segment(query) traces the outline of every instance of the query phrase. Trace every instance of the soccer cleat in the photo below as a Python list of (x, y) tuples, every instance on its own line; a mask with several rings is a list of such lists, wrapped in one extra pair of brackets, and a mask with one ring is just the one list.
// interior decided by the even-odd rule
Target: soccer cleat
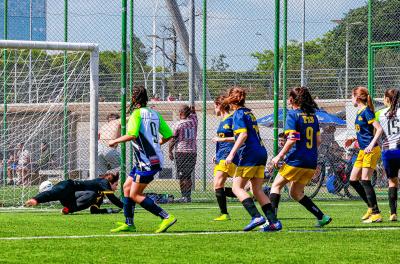
[(276, 223), (266, 224), (265, 225), (261, 227), (260, 231), (263, 232), (274, 232), (282, 230), (282, 223), (278, 220)]
[(221, 214), (220, 216), (214, 219), (214, 221), (227, 221), (231, 220), (230, 216), (228, 215), (230, 214)]
[(321, 220), (317, 220), (316, 228), (317, 227), (322, 227), (329, 224), (332, 220), (332, 218), (327, 215), (323, 215), (323, 218)]
[(177, 222), (177, 219), (172, 215), (170, 215), (169, 218), (163, 219), (161, 223), (160, 224), (159, 228), (154, 232), (156, 233), (162, 233), (167, 231), (167, 229)]
[(64, 215), (70, 214), (70, 212), (69, 208), (65, 207), (61, 210), (61, 213)]
[(257, 227), (258, 226), (260, 226), (266, 223), (266, 221), (264, 217), (260, 216), (261, 217), (253, 217), (249, 224), (242, 230), (245, 231), (250, 231)]
[(398, 221), (398, 219), (397, 214), (391, 214), (389, 220), (394, 222), (397, 221)]
[(362, 222), (364, 223), (379, 223), (383, 221), (382, 217), (380, 213), (376, 214), (373, 214), (367, 219)]
[(124, 223), (123, 224), (116, 228), (109, 230), (113, 233), (124, 232), (136, 232), (136, 228), (135, 225), (128, 225)]
[(370, 208), (368, 208), (367, 212), (362, 216), (361, 220), (364, 220), (362, 221), (369, 219), (372, 214), (372, 209)]

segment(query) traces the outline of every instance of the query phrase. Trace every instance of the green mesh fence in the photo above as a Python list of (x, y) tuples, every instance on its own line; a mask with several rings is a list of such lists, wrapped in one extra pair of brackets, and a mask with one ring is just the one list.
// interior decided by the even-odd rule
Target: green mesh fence
[[(275, 11), (274, 1), (249, 0), (239, 1), (207, 1), (207, 37), (206, 70), (207, 74), (206, 105), (207, 109), (203, 109), (202, 75), (203, 65), (203, 1), (193, 1), (187, 0), (137, 0), (128, 2), (127, 82), (145, 86), (151, 99), (150, 105), (160, 112), (172, 127), (179, 121), (179, 106), (190, 103), (194, 97), (198, 121), (196, 163), (193, 159), (189, 166), (194, 166), (192, 199), (196, 201), (213, 200), (213, 157), (216, 145), (211, 140), (215, 135), (219, 120), (213, 113), (213, 99), (231, 86), (242, 86), (248, 89), (247, 106), (254, 110), (257, 119), (273, 114), (273, 100), (279, 100), (279, 107), (283, 107), (284, 92), (295, 86), (303, 84), (309, 88), (319, 104), (328, 114), (338, 116), (345, 124), (322, 123), (323, 146), (320, 151), (320, 162), (316, 176), (306, 189), (307, 193), (321, 199), (354, 198), (354, 194), (348, 187), (348, 162), (352, 153), (343, 147), (345, 138), (354, 135), (353, 123), (356, 110), (350, 102), (351, 90), (356, 86), (368, 84), (368, 6), (365, 0), (344, 1), (287, 0), (287, 72), (283, 66), (283, 58), (284, 6), (281, 0), (281, 10), (279, 84), (280, 89), (279, 98), (274, 98), (274, 55)], [(63, 41), (67, 32), (69, 42), (98, 42), (100, 49), (99, 128), (106, 124), (109, 113), (119, 113), (121, 109), (121, 1), (92, 0), (84, 1), (68, 0), (68, 31), (64, 33), (65, 1), (45, 0), (45, 10), (40, 10), (40, 0), (32, 1), (34, 22), (44, 14), (45, 20), (45, 41)], [(372, 28), (372, 42), (399, 41), (399, 0), (373, 1)], [(398, 86), (399, 47), (375, 50), (374, 55), (374, 80), (376, 92), (376, 106), (382, 105), (382, 95), (385, 89)], [(150, 192), (173, 194), (176, 199), (182, 197), (175, 162), (169, 159), (168, 146), (163, 149), (166, 162), (164, 170), (149, 187)], [(29, 32), (29, 0), (19, 9), (14, 6), (22, 5), (24, 1), (9, 0), (8, 17), (24, 19), (24, 31)], [(260, 125), (261, 136), (268, 150), (269, 160), (273, 155), (273, 124)], [(386, 179), (380, 167), (377, 174), (378, 194), (386, 198)], [(36, 96), (33, 89), (31, 94), (21, 90), (16, 96), (21, 104)], [(129, 42), (130, 3), (133, 3), (133, 43)], [(4, 32), (4, 0), (0, 4), (0, 31)], [(127, 173), (131, 167), (129, 146), (127, 152)], [(32, 31), (40, 31), (42, 27), (33, 24)], [(273, 180), (273, 176), (267, 176), (268, 185)], [(194, 62), (192, 71), (189, 62), (190, 58)], [(194, 76), (194, 85), (190, 81), (190, 76)], [(4, 97), (2, 88), (0, 95), (2, 102)], [(9, 89), (13, 89), (13, 84), (9, 82)], [(7, 103), (11, 103), (13, 99), (8, 97)], [(326, 188), (333, 182), (334, 188)], [(73, 168), (82, 171), (88, 168)], [(132, 45), (133, 56), (129, 56)], [(206, 121), (206, 131), (202, 129)], [(281, 121), (278, 127), (282, 132)], [(127, 92), (129, 102), (129, 84)], [(73, 148), (68, 155), (73, 155)]]

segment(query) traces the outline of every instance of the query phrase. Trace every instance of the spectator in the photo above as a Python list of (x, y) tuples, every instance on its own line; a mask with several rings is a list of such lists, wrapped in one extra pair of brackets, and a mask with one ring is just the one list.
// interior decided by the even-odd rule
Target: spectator
[[(14, 179), (13, 179), (16, 174), (17, 164), (18, 166), (18, 160), (17, 160), (15, 155), (11, 154), (6, 162), (7, 170), (7, 177), (8, 181), (7, 184), (10, 185), (14, 185)], [(2, 170), (4, 170), (3, 167)]]
[(24, 143), (19, 143), (18, 146), (17, 154), (18, 158), (18, 163), (16, 171), (20, 179), (19, 183), (23, 185), (26, 185), (30, 182), (28, 182), (28, 177), (31, 171), (32, 171), (31, 164), (31, 152), (27, 149), (25, 147)]
[(180, 186), (182, 197), (179, 201), (183, 202), (191, 202), (191, 192), (193, 183), (192, 180), (192, 175), (195, 169), (197, 154), (197, 127), (198, 121), (194, 106), (190, 107), (187, 105), (182, 105), (179, 110), (179, 116), (180, 120), (174, 127), (174, 137), (169, 146), (169, 157), (171, 160), (175, 160), (177, 175), (180, 181)]
[(39, 159), (37, 163), (37, 171), (41, 170), (45, 170), (49, 168), (49, 164), (51, 159), (51, 155), (50, 150), (48, 146), (47, 142), (42, 142), (40, 146), (40, 154)]
[(175, 97), (173, 97), (171, 93), (169, 93), (167, 99), (167, 101), (175, 101), (176, 100)]
[(120, 115), (112, 113), (107, 116), (107, 123), (103, 125), (100, 129), (99, 137), (98, 150), (98, 175), (104, 175), (107, 171), (112, 170), (120, 166), (120, 154), (116, 147), (113, 148), (108, 146), (108, 141), (113, 140), (121, 136), (121, 126)]

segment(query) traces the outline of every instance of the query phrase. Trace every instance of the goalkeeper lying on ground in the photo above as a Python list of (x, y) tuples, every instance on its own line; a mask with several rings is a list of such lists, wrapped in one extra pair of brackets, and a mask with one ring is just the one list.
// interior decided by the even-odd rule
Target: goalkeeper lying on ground
[(124, 207), (122, 203), (113, 193), (117, 189), (119, 177), (119, 172), (107, 172), (106, 174), (102, 175), (98, 178), (91, 180), (68, 180), (62, 181), (57, 184), (51, 189), (40, 193), (28, 200), (25, 204), (27, 206), (35, 206), (39, 204), (58, 200), (65, 207), (61, 210), (63, 214), (67, 214), (83, 210), (90, 207), (90, 212), (93, 214), (110, 213), (117, 213), (121, 210), (109, 208), (105, 209), (100, 209), (100, 205), (104, 202), (103, 201), (105, 195), (112, 203), (120, 208)]

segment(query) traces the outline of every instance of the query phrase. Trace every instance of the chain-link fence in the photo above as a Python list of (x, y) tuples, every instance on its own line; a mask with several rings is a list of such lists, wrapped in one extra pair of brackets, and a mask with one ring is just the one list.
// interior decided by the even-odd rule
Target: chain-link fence
[[(145, 86), (151, 99), (150, 105), (160, 112), (172, 128), (181, 122), (179, 110), (183, 104), (190, 104), (192, 91), (198, 120), (196, 161), (187, 166), (194, 168), (192, 176), (192, 200), (213, 200), (213, 157), (215, 153), (215, 145), (212, 141), (220, 120), (214, 115), (212, 99), (235, 84), (248, 89), (247, 106), (252, 109), (257, 119), (273, 114), (274, 94), (274, 53), (275, 13), (274, 1), (249, 0), (243, 1), (207, 1), (207, 28), (203, 24), (204, 1), (176, 0), (128, 1), (128, 46), (127, 50), (128, 66), (128, 84)], [(355, 134), (353, 126), (356, 110), (350, 102), (352, 88), (361, 85), (366, 86), (368, 82), (368, 6), (365, 0), (331, 2), (320, 0), (287, 0), (287, 56), (286, 89), (303, 84), (309, 88), (320, 106), (330, 116), (338, 117), (343, 122), (322, 123), (323, 146), (320, 151), (320, 162), (316, 177), (307, 188), (310, 193), (321, 199), (354, 198), (353, 192), (348, 187), (349, 170), (353, 153), (343, 148), (345, 138)], [(121, 26), (121, 1), (90, 0), (86, 1), (27, 0), (23, 1), (8, 0), (8, 39), (15, 39), (98, 43), (100, 47), (99, 90), (99, 128), (109, 137), (116, 127), (111, 126), (108, 134), (106, 124), (110, 113), (119, 113), (121, 109), (121, 39), (123, 30)], [(399, 3), (395, 0), (373, 1), (372, 28), (372, 42), (400, 41)], [(376, 105), (380, 108), (384, 90), (399, 85), (399, 48), (383, 48), (374, 53), (374, 81), (376, 93)], [(183, 183), (179, 181), (176, 160), (169, 160), (169, 144), (163, 147), (165, 159), (165, 168), (150, 186), (149, 192), (173, 194), (178, 199), (182, 194)], [(8, 91), (18, 91), (4, 103), (36, 103), (36, 90), (17, 89), (19, 83), (8, 80)], [(269, 158), (273, 157), (273, 125), (260, 123), (260, 132), (269, 153)], [(376, 182), (382, 197), (386, 196), (386, 181), (383, 171), (379, 167)], [(206, 103), (202, 102), (203, 55), (207, 61)], [(279, 65), (280, 87), (279, 106), (283, 107), (284, 67)], [(5, 38), (4, 15), (4, 0), (0, 0), (1, 37)], [(129, 42), (130, 20), (130, 3), (133, 3), (133, 43)], [(77, 162), (72, 170), (87, 171), (86, 162)], [(127, 147), (127, 171), (131, 166), (132, 153)], [(88, 139), (82, 135), (76, 135), (83, 142), (81, 146), (88, 146)], [(77, 126), (87, 126), (87, 120), (77, 118)], [(62, 152), (56, 152), (56, 158), (62, 162)], [(192, 74), (196, 78), (193, 86), (190, 81)], [(282, 63), (283, 46), (281, 42), (280, 55)], [(7, 159), (13, 146), (8, 146)], [(77, 146), (69, 142), (70, 149)], [(283, 21), (281, 17), (281, 28), (283, 33)], [(23, 32), (16, 35), (13, 31)], [(206, 44), (207, 52), (203, 54)], [(0, 97), (4, 98), (2, 89)]]

